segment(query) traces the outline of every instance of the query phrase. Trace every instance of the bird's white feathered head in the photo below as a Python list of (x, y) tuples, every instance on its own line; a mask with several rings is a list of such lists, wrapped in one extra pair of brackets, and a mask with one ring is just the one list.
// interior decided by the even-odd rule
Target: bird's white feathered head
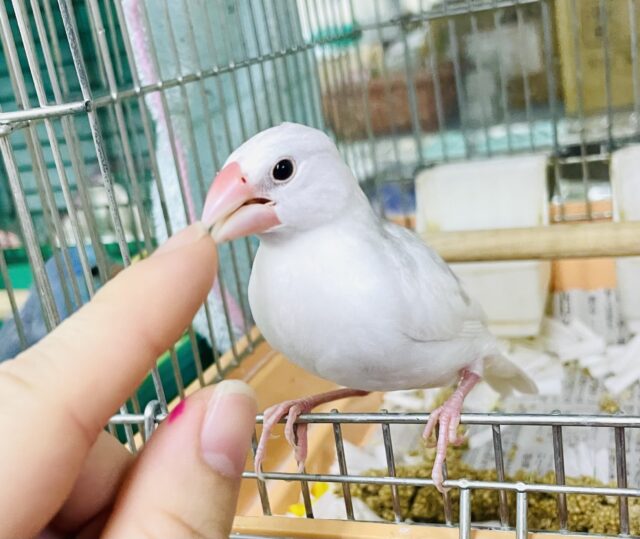
[(321, 131), (304, 125), (287, 122), (259, 133), (245, 142), (230, 155), (223, 168), (216, 177), (207, 196), (203, 212), (203, 222), (208, 226), (213, 226), (213, 235), (217, 242), (221, 242), (253, 234), (285, 233), (312, 228), (332, 221), (345, 210), (355, 192), (360, 191), (356, 180), (329, 137)]

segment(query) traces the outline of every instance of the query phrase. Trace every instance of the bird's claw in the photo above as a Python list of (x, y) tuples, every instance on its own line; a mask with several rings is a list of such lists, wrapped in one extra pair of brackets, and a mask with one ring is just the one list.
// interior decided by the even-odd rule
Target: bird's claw
[(297, 424), (296, 421), (301, 414), (307, 412), (305, 402), (293, 401), (288, 401), (271, 407), (266, 410), (263, 415), (263, 430), (255, 453), (254, 466), (256, 473), (261, 480), (265, 480), (261, 467), (264, 456), (267, 441), (271, 436), (271, 430), (283, 417), (287, 416), (284, 432), (285, 438), (294, 450), (295, 459), (298, 465), (298, 469), (303, 469), (306, 458), (307, 450), (307, 424)]
[(436, 470), (435, 467), (432, 472), (432, 479), (436, 488), (441, 494), (445, 495), (450, 489), (443, 486), (444, 478), (442, 471), (442, 467)]
[(266, 445), (273, 428), (283, 417), (287, 416), (284, 430), (286, 439), (293, 448), (296, 461), (300, 472), (304, 471), (304, 465), (307, 454), (307, 435), (308, 425), (304, 423), (298, 424), (296, 422), (300, 415), (308, 412), (318, 405), (349, 397), (366, 395), (368, 391), (342, 388), (306, 398), (291, 400), (272, 406), (264, 412), (262, 433), (255, 452), (254, 466), (259, 479), (264, 479), (261, 468), (262, 463), (266, 449)]
[[(460, 418), (460, 412), (445, 410), (446, 404), (434, 410), (431, 414), (423, 432), (423, 437), (426, 447), (431, 448), (437, 447), (437, 442), (440, 438), (440, 432), (444, 431), (448, 432), (448, 437), (447, 444), (451, 444), (455, 446), (461, 445), (465, 440), (465, 434), (458, 434), (458, 430)], [(437, 438), (435, 434), (435, 427), (437, 423), (439, 431)]]
[(292, 405), (287, 412), (287, 419), (284, 431), (286, 440), (295, 451), (300, 435), (299, 430), (302, 425), (297, 425), (296, 422), (302, 412), (301, 407), (297, 404)]
[[(437, 447), (432, 473), (432, 478), (437, 489), (443, 494), (448, 490), (443, 487), (444, 476), (443, 470), (448, 444), (459, 445), (464, 441), (464, 436), (458, 434), (457, 430), (460, 423), (460, 416), (462, 404), (462, 400), (458, 398), (450, 398), (441, 406), (436, 409), (430, 414), (429, 419), (425, 427), (423, 434), (427, 447)], [(438, 426), (438, 433), (435, 445), (431, 440), (434, 434), (436, 423)]]

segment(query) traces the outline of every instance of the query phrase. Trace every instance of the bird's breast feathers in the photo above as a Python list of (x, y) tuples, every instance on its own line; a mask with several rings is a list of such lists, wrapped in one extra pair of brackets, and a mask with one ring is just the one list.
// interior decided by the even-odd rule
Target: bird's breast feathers
[(376, 271), (364, 261), (369, 258), (360, 246), (344, 238), (329, 247), (319, 242), (311, 249), (297, 248), (297, 245), (272, 247), (261, 245), (255, 260), (252, 272), (249, 291), (252, 310), (258, 324), (270, 342), (285, 353), (291, 350), (299, 354), (338, 345), (345, 333), (354, 338), (361, 332), (369, 340), (369, 332), (383, 325), (393, 307), (392, 295), (383, 272)]
[[(447, 320), (455, 318), (450, 299), (442, 299), (437, 290), (424, 293), (430, 279), (414, 276), (416, 268), (403, 270), (402, 261), (394, 258), (393, 250), (384, 246), (390, 239), (368, 238), (358, 234), (351, 235), (344, 230), (331, 234), (316, 234), (310, 237), (275, 244), (263, 243), (258, 250), (250, 279), (249, 296), (253, 315), (264, 336), (272, 346), (309, 371), (338, 383), (358, 388), (386, 390), (446, 384), (458, 370), (477, 358), (474, 340), (467, 335), (457, 338), (458, 330)], [(460, 319), (460, 331), (465, 326)]]

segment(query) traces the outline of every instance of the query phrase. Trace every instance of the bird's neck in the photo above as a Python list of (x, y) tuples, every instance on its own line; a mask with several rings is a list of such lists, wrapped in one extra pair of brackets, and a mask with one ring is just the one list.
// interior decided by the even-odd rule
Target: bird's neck
[(372, 226), (379, 224), (380, 219), (375, 213), (368, 199), (358, 184), (357, 188), (353, 194), (353, 198), (351, 203), (336, 221), (340, 222), (343, 218), (345, 222), (353, 221)]

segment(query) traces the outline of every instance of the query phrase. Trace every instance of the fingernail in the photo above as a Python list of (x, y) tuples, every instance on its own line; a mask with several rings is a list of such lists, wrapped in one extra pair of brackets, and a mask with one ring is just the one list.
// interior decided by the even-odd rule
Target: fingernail
[(183, 413), (185, 409), (187, 400), (182, 400), (171, 412), (167, 418), (169, 423), (171, 423), (177, 420)]
[(204, 461), (216, 472), (227, 477), (239, 477), (242, 473), (247, 455), (254, 426), (257, 407), (254, 390), (243, 382), (236, 380), (226, 380), (218, 384), (207, 406), (207, 411), (203, 422), (201, 434), (201, 450)]
[(152, 255), (165, 254), (178, 248), (185, 246), (198, 240), (207, 234), (207, 229), (201, 221), (197, 221), (175, 234), (167, 241), (158, 248), (156, 250)]

